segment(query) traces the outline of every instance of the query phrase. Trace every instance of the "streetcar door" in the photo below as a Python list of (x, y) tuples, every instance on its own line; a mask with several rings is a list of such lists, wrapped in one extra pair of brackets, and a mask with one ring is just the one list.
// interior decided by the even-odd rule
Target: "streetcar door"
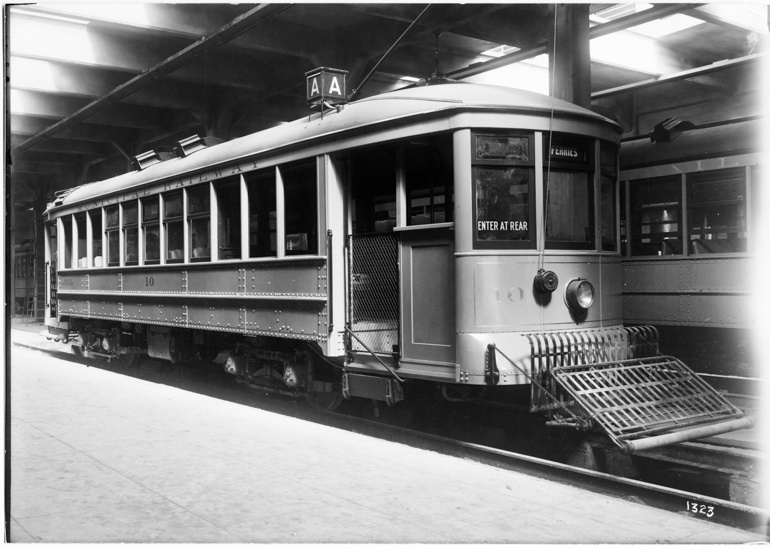
[(350, 222), (347, 242), (348, 288), (347, 325), (352, 334), (347, 340), (347, 351), (360, 352), (362, 357), (372, 353), (397, 358), (400, 346), (399, 289), (399, 245), (397, 235), (393, 230), (396, 225), (396, 175), (398, 148), (382, 146), (353, 151), (349, 160), (348, 198)]

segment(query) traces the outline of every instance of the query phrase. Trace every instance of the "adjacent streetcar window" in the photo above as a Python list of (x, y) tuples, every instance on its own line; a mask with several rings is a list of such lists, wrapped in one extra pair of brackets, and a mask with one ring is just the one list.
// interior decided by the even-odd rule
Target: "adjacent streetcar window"
[(682, 251), (681, 198), (681, 177), (677, 175), (631, 181), (630, 189), (631, 224), (630, 228), (631, 252), (633, 256), (658, 255), (682, 255)]
[(473, 186), (475, 207), (474, 215), (475, 248), (532, 248), (536, 245), (534, 223), (534, 155), (531, 135), (474, 134), (472, 138)]
[(746, 192), (745, 167), (694, 173), (687, 176), (688, 188), (689, 252), (693, 254), (726, 253), (747, 252)]
[(249, 258), (276, 256), (276, 189), (275, 168), (246, 175), (249, 210)]

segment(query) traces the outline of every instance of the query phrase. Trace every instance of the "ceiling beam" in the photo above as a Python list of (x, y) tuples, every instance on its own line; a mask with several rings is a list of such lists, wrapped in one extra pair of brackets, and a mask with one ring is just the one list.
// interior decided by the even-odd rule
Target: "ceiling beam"
[(700, 6), (688, 12), (687, 15), (722, 27), (744, 31), (756, 32), (766, 36), (770, 33), (768, 28), (769, 22), (767, 18), (763, 19), (759, 17), (744, 5), (728, 3), (726, 4), (708, 4)]
[(197, 58), (211, 50), (288, 8), (291, 4), (261, 4), (238, 17), (211, 35), (203, 38), (115, 89), (106, 96), (95, 101), (66, 118), (35, 135), (11, 151), (13, 157), (63, 130), (81, 122), (96, 113), (118, 102), (127, 96), (170, 73), (179, 67)]
[(592, 100), (597, 100), (616, 95), (633, 92), (667, 83), (685, 80), (703, 76), (733, 68), (752, 65), (754, 64), (759, 65), (761, 61), (767, 59), (767, 54), (760, 53), (736, 59), (722, 61), (714, 63), (705, 67), (701, 67), (638, 82), (610, 89), (592, 93), (591, 96)]
[[(699, 4), (659, 4), (647, 10), (606, 23), (600, 24), (590, 28), (589, 33), (590, 39), (601, 37), (665, 17), (699, 6)], [(532, 58), (547, 52), (547, 41), (489, 61), (474, 64), (468, 67), (451, 72), (446, 75), (452, 78), (459, 79), (468, 77)]]

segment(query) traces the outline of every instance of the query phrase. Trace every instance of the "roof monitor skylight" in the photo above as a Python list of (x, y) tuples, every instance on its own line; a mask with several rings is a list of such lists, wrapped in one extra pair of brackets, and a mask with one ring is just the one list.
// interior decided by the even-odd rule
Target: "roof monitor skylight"
[(503, 57), (503, 56), (520, 50), (520, 48), (506, 45), (500, 45), (500, 46), (490, 49), (481, 53), (481, 55), (497, 58)]
[(638, 33), (654, 38), (658, 38), (672, 34), (698, 25), (704, 23), (704, 21), (682, 14), (677, 14), (646, 23), (629, 29), (630, 31)]

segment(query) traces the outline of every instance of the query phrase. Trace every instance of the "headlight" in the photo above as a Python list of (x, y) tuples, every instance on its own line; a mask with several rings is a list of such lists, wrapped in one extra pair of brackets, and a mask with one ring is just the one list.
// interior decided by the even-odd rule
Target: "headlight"
[(566, 291), (566, 300), (569, 307), (576, 311), (588, 309), (593, 303), (595, 293), (592, 284), (586, 280), (582, 279), (572, 280), (567, 286)]

